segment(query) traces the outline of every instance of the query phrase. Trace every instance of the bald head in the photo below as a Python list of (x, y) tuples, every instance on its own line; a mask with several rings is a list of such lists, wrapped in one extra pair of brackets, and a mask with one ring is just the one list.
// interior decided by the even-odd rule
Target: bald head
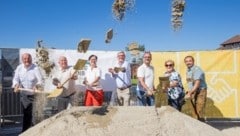
[(58, 64), (59, 62), (59, 66), (63, 69), (66, 69), (68, 66), (68, 62), (66, 57), (64, 56), (60, 56), (59, 59)]
[(30, 54), (29, 53), (25, 53), (23, 54), (22, 55), (22, 61), (24, 65), (24, 67), (28, 68), (28, 67), (32, 65), (32, 58)]

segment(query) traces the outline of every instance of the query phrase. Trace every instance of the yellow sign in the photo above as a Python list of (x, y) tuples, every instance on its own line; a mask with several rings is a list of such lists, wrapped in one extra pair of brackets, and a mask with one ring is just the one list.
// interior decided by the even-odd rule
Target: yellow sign
[[(162, 76), (166, 70), (164, 64), (166, 60), (170, 59), (174, 60), (175, 64), (175, 70), (180, 73), (184, 86), (185, 90), (187, 90), (186, 77), (186, 67), (184, 63), (184, 58), (189, 55), (193, 56), (195, 60), (195, 65), (200, 66), (205, 73), (207, 85), (208, 85), (207, 102), (205, 112), (206, 118), (240, 118), (240, 50), (232, 50), (224, 51), (221, 50), (217, 51), (202, 51), (168, 52), (152, 52), (152, 61), (155, 71), (155, 86), (159, 83), (158, 77)], [(182, 111), (187, 113), (189, 111)]]

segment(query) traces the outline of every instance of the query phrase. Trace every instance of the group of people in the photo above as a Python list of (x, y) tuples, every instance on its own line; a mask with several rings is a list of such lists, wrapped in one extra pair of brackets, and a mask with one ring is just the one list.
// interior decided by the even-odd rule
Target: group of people
[[(203, 115), (207, 97), (207, 86), (205, 78), (205, 74), (202, 69), (194, 64), (194, 58), (191, 56), (187, 56), (184, 58), (184, 62), (187, 67), (186, 75), (186, 79), (188, 86), (188, 90), (184, 90), (180, 74), (174, 69), (175, 64), (173, 60), (169, 60), (165, 61), (166, 73), (165, 71), (164, 76), (169, 78), (170, 84), (168, 88), (166, 88), (166, 93), (168, 97), (168, 105), (169, 105), (180, 111), (181, 111), (183, 104), (184, 104), (185, 98), (189, 98), (191, 102), (192, 117), (199, 120), (202, 120), (204, 116)], [(138, 83), (137, 87), (138, 97), (141, 101), (142, 105), (154, 106), (154, 93), (156, 92), (156, 88), (154, 88), (154, 68), (151, 64), (152, 56), (150, 52), (145, 52), (143, 56), (143, 63), (137, 70)]]
[[(190, 98), (192, 109), (191, 107), (193, 117), (199, 120), (203, 119), (203, 115), (204, 109), (206, 103), (207, 95), (207, 86), (205, 78), (205, 74), (202, 69), (194, 64), (194, 58), (191, 56), (187, 56), (184, 58), (184, 62), (187, 67), (186, 78), (188, 86), (188, 90), (184, 90), (181, 77), (179, 73), (174, 68), (175, 64), (173, 60), (169, 60), (165, 61), (166, 72), (164, 72), (164, 76), (169, 78), (170, 85), (165, 89), (168, 100), (168, 104), (178, 110), (181, 111), (183, 105), (186, 98)], [(137, 96), (140, 102), (140, 105), (147, 106), (151, 106), (155, 105), (154, 94), (157, 90), (154, 84), (154, 68), (151, 64), (152, 56), (151, 52), (145, 52), (143, 55), (143, 64), (138, 67), (137, 72), (138, 83), (136, 88)], [(117, 88), (117, 94), (118, 104), (121, 106), (130, 106), (130, 98), (131, 76), (131, 68), (129, 64), (125, 59), (125, 53), (122, 51), (117, 54), (118, 60), (114, 66), (114, 69), (109, 67), (109, 71), (116, 80)]]
[[(169, 77), (170, 85), (166, 90), (166, 94), (168, 97), (168, 104), (180, 111), (182, 106), (184, 96), (192, 98), (192, 105), (194, 109), (193, 113), (193, 117), (197, 119), (202, 118), (203, 110), (206, 101), (207, 89), (204, 72), (202, 71), (200, 67), (194, 65), (194, 58), (191, 56), (186, 56), (184, 60), (187, 67), (187, 76), (188, 90), (184, 91), (180, 75), (174, 68), (174, 60), (167, 60), (165, 63), (166, 71), (163, 76)], [(32, 57), (28, 52), (21, 55), (22, 63), (16, 68), (12, 85), (15, 90), (20, 90), (21, 98), (21, 102), (23, 106), (23, 125), (22, 132), (23, 132), (32, 126), (32, 113), (34, 97), (34, 92), (37, 86), (43, 85), (43, 79), (38, 67), (32, 63)], [(78, 99), (76, 94), (75, 81), (77, 78), (76, 70), (72, 67), (68, 66), (68, 59), (64, 56), (60, 56), (58, 62), (59, 66), (54, 71), (52, 77), (52, 84), (59, 88), (63, 89), (62, 94), (57, 98), (58, 102), (58, 110), (61, 111), (72, 106), (78, 106)], [(129, 63), (125, 59), (126, 55), (123, 51), (117, 52), (117, 60), (115, 64), (107, 70), (116, 81), (116, 87), (117, 101), (119, 106), (130, 106), (130, 89), (132, 84), (131, 81), (131, 68)], [(137, 96), (142, 105), (147, 106), (154, 106), (154, 94), (156, 90), (154, 83), (154, 68), (151, 64), (152, 58), (151, 52), (145, 52), (143, 55), (143, 64), (137, 68), (137, 73), (138, 83), (136, 88)], [(97, 65), (97, 61), (98, 57), (95, 55), (90, 55), (88, 59), (90, 65), (85, 72), (85, 77), (83, 83), (86, 88), (84, 103), (85, 106), (102, 106), (104, 99), (104, 93), (103, 88), (100, 82), (101, 76), (101, 69)]]

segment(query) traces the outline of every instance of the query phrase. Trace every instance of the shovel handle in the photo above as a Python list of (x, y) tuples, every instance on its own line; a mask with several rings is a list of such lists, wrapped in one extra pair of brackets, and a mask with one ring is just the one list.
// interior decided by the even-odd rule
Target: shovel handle
[(72, 77), (73, 76), (76, 74), (77, 70), (75, 70), (73, 74), (66, 80), (61, 84), (61, 87), (63, 87), (63, 85), (67, 83)]
[(33, 89), (23, 88), (14, 88), (14, 92), (23, 91), (34, 92), (34, 90)]
[(36, 92), (39, 93), (44, 93), (42, 91), (30, 89), (28, 88), (16, 88), (15, 87), (14, 92), (23, 91), (31, 92), (36, 93)]

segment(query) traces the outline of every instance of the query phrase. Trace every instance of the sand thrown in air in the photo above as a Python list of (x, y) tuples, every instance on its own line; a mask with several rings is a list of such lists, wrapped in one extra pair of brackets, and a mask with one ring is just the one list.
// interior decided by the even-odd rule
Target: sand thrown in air
[(43, 119), (44, 121), (44, 111), (47, 103), (47, 99), (46, 94), (42, 93), (37, 93), (36, 95), (35, 93), (35, 98), (33, 104), (34, 105), (33, 107), (33, 111), (34, 117), (33, 115), (34, 119), (33, 117), (33, 123), (36, 124), (42, 121)]
[(86, 136), (147, 136), (145, 135), (154, 136), (156, 135), (161, 136), (217, 136), (224, 136), (224, 133), (206, 124), (196, 120), (184, 114), (183, 114), (168, 106), (164, 106), (155, 110), (156, 107), (131, 106), (133, 107), (74, 107), (68, 110), (63, 111), (57, 114), (50, 118), (43, 121), (20, 135), (23, 136)]

